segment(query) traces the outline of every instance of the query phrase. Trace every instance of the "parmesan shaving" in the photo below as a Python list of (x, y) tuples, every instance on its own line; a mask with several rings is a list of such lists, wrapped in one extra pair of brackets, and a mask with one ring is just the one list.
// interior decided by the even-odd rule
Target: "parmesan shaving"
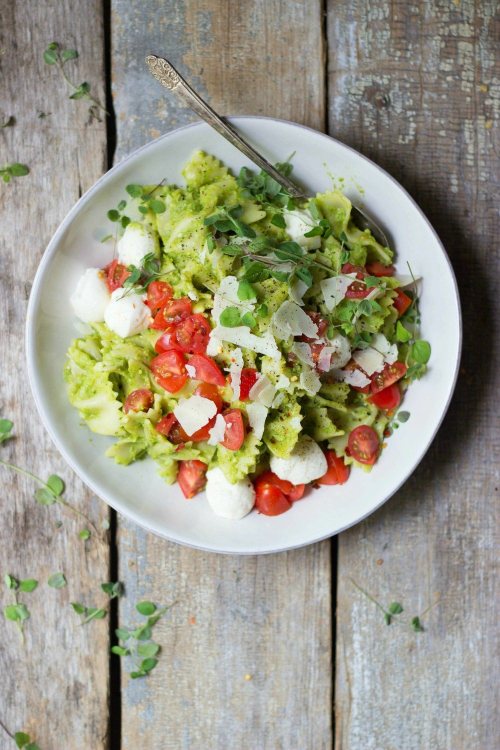
[(249, 391), (249, 398), (253, 401), (257, 401), (268, 407), (272, 405), (273, 400), (276, 393), (276, 389), (266, 375), (260, 374), (257, 380)]
[(347, 275), (341, 274), (335, 277), (328, 278), (321, 281), (320, 285), (325, 304), (328, 310), (331, 311), (344, 299), (348, 288), (356, 278), (356, 273), (352, 273)]
[(281, 340), (285, 340), (292, 336), (298, 336), (305, 335), (307, 338), (316, 339), (318, 335), (318, 327), (304, 311), (295, 302), (289, 301), (285, 301), (272, 316), (271, 323), (276, 336)]
[(260, 403), (249, 403), (246, 408), (250, 426), (256, 438), (260, 440), (262, 437), (268, 412), (268, 407)]

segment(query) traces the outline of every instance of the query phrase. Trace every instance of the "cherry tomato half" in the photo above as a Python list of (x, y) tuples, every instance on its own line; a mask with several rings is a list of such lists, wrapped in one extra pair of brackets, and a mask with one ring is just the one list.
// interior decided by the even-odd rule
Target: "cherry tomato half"
[(368, 274), (376, 277), (393, 276), (395, 272), (395, 268), (393, 265), (385, 266), (379, 261), (374, 261), (366, 265), (366, 270)]
[(363, 299), (373, 290), (366, 286), (364, 282), (356, 280), (347, 288), (345, 295), (346, 299)]
[(256, 491), (265, 485), (271, 484), (277, 486), (290, 501), (294, 501), (299, 500), (303, 496), (305, 489), (305, 484), (295, 485), (288, 481), (279, 478), (276, 474), (269, 470), (260, 475), (255, 481), (254, 483)]
[(203, 354), (193, 354), (190, 358), (188, 363), (190, 367), (194, 368), (195, 372), (194, 378), (203, 382), (219, 386), (225, 386), (225, 379), (223, 374), (214, 360)]
[(148, 389), (138, 389), (131, 392), (126, 398), (123, 407), (124, 414), (130, 411), (138, 412), (146, 411), (153, 406), (154, 398), (152, 391)]
[(274, 516), (279, 515), (287, 511), (291, 508), (291, 503), (280, 489), (275, 484), (265, 484), (256, 489), (255, 506), (260, 513), (270, 516)]
[(397, 296), (393, 299), (392, 303), (398, 313), (399, 317), (400, 317), (405, 313), (412, 303), (412, 299), (400, 289), (396, 289)]
[(155, 316), (150, 328), (160, 330), (165, 330), (174, 323), (178, 323), (185, 318), (191, 313), (191, 301), (187, 298), (181, 298), (179, 299), (170, 299), (159, 311)]
[(382, 371), (373, 375), (370, 388), (372, 396), (378, 393), (399, 380), (406, 374), (407, 368), (404, 363), (397, 361), (391, 364), (386, 364)]
[(346, 263), (342, 265), (341, 270), (343, 274), (347, 274), (356, 273), (356, 278), (361, 281), (365, 276), (365, 271), (362, 266), (354, 265), (350, 263)]
[(381, 409), (388, 410), (393, 410), (397, 408), (401, 401), (401, 393), (398, 384), (393, 382), (393, 384), (376, 393), (369, 398), (369, 401)]
[(208, 466), (203, 461), (196, 460), (179, 461), (179, 468), (177, 480), (184, 495), (187, 499), (190, 499), (203, 489), (206, 483), (206, 473)]
[(179, 352), (175, 350), (169, 350), (160, 354), (150, 362), (150, 368), (158, 384), (171, 393), (175, 393), (183, 387), (188, 378), (185, 368), (184, 356)]
[(242, 413), (239, 409), (230, 409), (223, 414), (226, 424), (225, 435), (221, 445), (230, 450), (236, 451), (241, 447), (244, 441), (246, 432), (244, 423)]
[(155, 316), (160, 309), (165, 306), (168, 301), (173, 297), (173, 288), (166, 282), (154, 280), (150, 283), (147, 289), (147, 298), (146, 303), (150, 308), (153, 315)]
[(217, 387), (213, 384), (203, 382), (198, 385), (195, 391), (195, 394), (201, 396), (210, 400), (215, 404), (218, 412), (222, 410), (223, 401), (222, 397)]
[(306, 311), (306, 313), (311, 320), (316, 324), (318, 329), (318, 335), (314, 338), (309, 338), (305, 336), (301, 336), (301, 340), (305, 342), (311, 342), (317, 339), (323, 337), (328, 327), (328, 322), (320, 313), (312, 311)]
[[(363, 374), (367, 377), (365, 373), (361, 369), (354, 360), (351, 360), (345, 367), (344, 369), (349, 370), (357, 370), (364, 373)], [(365, 385), (367, 386), (362, 387), (358, 386), (350, 385), (350, 388), (358, 392), (366, 394), (370, 392), (370, 384)]]
[(348, 480), (350, 472), (350, 468), (346, 466), (342, 458), (338, 457), (335, 452), (331, 450), (326, 450), (325, 455), (328, 466), (326, 473), (319, 479), (316, 481), (321, 485), (334, 485), (343, 484)]
[(348, 451), (350, 456), (360, 463), (371, 465), (375, 463), (379, 448), (379, 439), (377, 434), (373, 428), (367, 425), (360, 425), (352, 430), (348, 439)]
[(189, 436), (184, 430), (173, 413), (169, 413), (160, 419), (155, 428), (158, 432), (168, 438), (168, 440), (174, 444), (178, 445), (190, 442), (200, 442), (209, 439), (209, 433), (215, 422), (215, 416), (209, 423), (193, 434)]
[(240, 389), (240, 400), (244, 401), (249, 399), (249, 395), (250, 391), (256, 382), (258, 377), (258, 371), (253, 368), (243, 368), (241, 372)]
[(176, 339), (182, 351), (194, 354), (205, 354), (211, 330), (210, 324), (205, 316), (201, 314), (193, 314), (180, 321), (176, 328)]
[(175, 337), (175, 325), (168, 325), (162, 334), (157, 340), (155, 344), (155, 350), (157, 353), (161, 353), (171, 349), (181, 351), (181, 348), (179, 346)]
[(117, 289), (123, 286), (124, 281), (130, 276), (130, 272), (127, 270), (126, 266), (120, 263), (115, 259), (104, 268), (106, 275), (106, 283), (108, 288), (111, 293)]

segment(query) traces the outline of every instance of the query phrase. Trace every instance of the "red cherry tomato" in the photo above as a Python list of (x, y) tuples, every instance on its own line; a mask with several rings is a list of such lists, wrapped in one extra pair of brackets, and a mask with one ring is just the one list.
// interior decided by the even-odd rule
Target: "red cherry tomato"
[(167, 282), (159, 281), (152, 281), (147, 288), (147, 298), (146, 303), (150, 308), (153, 315), (154, 315), (173, 297), (173, 289)]
[(356, 273), (356, 279), (361, 280), (364, 278), (365, 274), (364, 268), (361, 266), (354, 265), (350, 263), (346, 263), (342, 265), (341, 270), (343, 274), (347, 274)]
[(196, 460), (179, 461), (179, 470), (177, 480), (184, 495), (188, 499), (190, 499), (203, 489), (206, 483), (206, 473), (208, 466), (203, 461)]
[(370, 465), (374, 464), (380, 447), (378, 435), (373, 428), (367, 425), (360, 425), (352, 430), (348, 439), (348, 451), (350, 456), (360, 463)]
[[(170, 413), (161, 418), (155, 426), (156, 431), (168, 438), (172, 442), (176, 442), (172, 439), (171, 434), (176, 424), (179, 426), (180, 430), (182, 430), (174, 414)], [(183, 442), (187, 441), (188, 437), (184, 432), (184, 439), (178, 442)]]
[(191, 301), (187, 298), (181, 298), (179, 299), (170, 299), (159, 311), (155, 316), (150, 328), (160, 330), (166, 330), (171, 324), (178, 323), (185, 318), (191, 313)]
[(305, 489), (305, 484), (295, 485), (288, 481), (280, 479), (276, 474), (271, 471), (266, 471), (257, 478), (254, 483), (256, 491), (265, 485), (272, 485), (277, 486), (286, 497), (291, 501), (299, 500), (303, 496)]
[(372, 396), (378, 393), (399, 380), (406, 374), (407, 366), (401, 362), (397, 361), (392, 364), (386, 364), (382, 371), (373, 375), (370, 388)]
[(194, 354), (205, 354), (211, 330), (210, 324), (205, 316), (201, 314), (193, 314), (179, 322), (176, 328), (176, 339), (182, 351)]
[(225, 386), (225, 378), (215, 361), (209, 357), (203, 354), (193, 354), (189, 360), (189, 366), (195, 368), (195, 373), (194, 378), (204, 382), (219, 386)]
[(287, 511), (291, 508), (291, 503), (280, 489), (275, 484), (265, 484), (256, 490), (255, 507), (261, 513), (270, 516), (274, 516), (279, 515)]
[(305, 342), (311, 342), (317, 339), (323, 337), (328, 327), (328, 322), (320, 313), (312, 311), (306, 311), (306, 313), (312, 321), (316, 324), (318, 329), (318, 335), (314, 338), (309, 338), (305, 336), (301, 336), (301, 340)]
[(398, 385), (395, 383), (372, 395), (369, 400), (380, 409), (389, 410), (397, 409), (401, 401), (401, 393)]
[(188, 379), (185, 368), (184, 356), (179, 352), (175, 350), (169, 350), (160, 354), (150, 362), (150, 368), (158, 384), (170, 393), (174, 393), (181, 389)]
[(405, 313), (412, 303), (412, 299), (407, 295), (400, 289), (396, 289), (397, 296), (393, 301), (392, 303), (398, 313), (398, 316), (401, 317)]
[(123, 286), (124, 281), (130, 276), (130, 274), (125, 265), (119, 263), (117, 259), (115, 259), (104, 268), (106, 275), (106, 283), (110, 293)]
[(137, 389), (130, 393), (125, 400), (123, 407), (124, 414), (130, 411), (138, 412), (142, 411), (146, 411), (153, 406), (154, 398), (152, 391), (148, 389)]
[(378, 277), (389, 276), (393, 276), (395, 272), (395, 268), (393, 265), (385, 266), (377, 260), (366, 265), (366, 270), (368, 274), (374, 276)]
[(342, 458), (338, 457), (333, 450), (326, 450), (325, 455), (328, 466), (326, 473), (319, 479), (316, 481), (321, 485), (334, 485), (343, 484), (348, 480), (350, 472), (350, 468), (346, 466)]
[(210, 430), (213, 426), (215, 422), (215, 417), (206, 425), (190, 436), (183, 429), (173, 413), (168, 413), (156, 424), (155, 428), (158, 432), (168, 438), (170, 442), (179, 445), (188, 442), (200, 442), (208, 439)]
[(177, 343), (175, 336), (175, 325), (168, 325), (161, 336), (157, 340), (155, 344), (155, 350), (158, 354), (166, 351), (170, 349), (181, 351), (180, 347)]
[(372, 289), (366, 286), (364, 282), (356, 280), (347, 288), (345, 296), (348, 299), (361, 299), (366, 297), (372, 290)]
[(203, 382), (195, 389), (195, 394), (201, 396), (210, 400), (215, 404), (218, 412), (222, 410), (223, 401), (222, 397), (218, 389), (215, 385)]
[(241, 447), (244, 441), (246, 432), (244, 423), (242, 413), (239, 409), (230, 409), (223, 415), (226, 425), (224, 440), (221, 441), (221, 445), (230, 450), (236, 451)]
[(258, 377), (258, 371), (253, 368), (243, 368), (241, 372), (240, 389), (240, 400), (244, 401), (249, 399), (249, 395), (250, 391), (256, 382)]

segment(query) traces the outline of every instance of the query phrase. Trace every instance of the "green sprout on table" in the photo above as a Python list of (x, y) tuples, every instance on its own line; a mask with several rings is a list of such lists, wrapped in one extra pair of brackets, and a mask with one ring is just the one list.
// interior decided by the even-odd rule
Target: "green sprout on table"
[(85, 81), (79, 84), (75, 84), (68, 76), (65, 69), (67, 63), (78, 58), (78, 51), (74, 49), (67, 49), (63, 48), (56, 42), (51, 42), (43, 54), (43, 58), (46, 64), (51, 65), (55, 65), (59, 70), (62, 76), (72, 91), (68, 98), (75, 100), (85, 99), (90, 102), (89, 112), (91, 117), (95, 117), (100, 120), (99, 115), (99, 109), (105, 115), (109, 114), (104, 106), (90, 92), (91, 87), (89, 83)]
[(161, 649), (160, 645), (152, 640), (152, 629), (161, 618), (176, 602), (160, 609), (152, 601), (142, 601), (136, 604), (136, 610), (148, 620), (135, 627), (122, 627), (115, 630), (119, 643), (111, 648), (112, 653), (121, 657), (133, 657), (135, 668), (128, 674), (133, 679), (147, 676), (158, 664), (158, 655)]
[(387, 607), (383, 605), (350, 577), (351, 582), (358, 591), (375, 604), (378, 609), (383, 613), (386, 625), (390, 626), (393, 622), (409, 626), (413, 632), (424, 632), (424, 628), (421, 619), (433, 607), (437, 604), (439, 600), (436, 601), (428, 607), (419, 615), (413, 616), (410, 620), (399, 617), (404, 611), (402, 604), (396, 601), (391, 602)]
[(19, 593), (32, 593), (37, 587), (39, 582), (35, 579), (26, 579), (20, 580), (9, 574), (5, 574), (4, 578), (4, 582), (7, 588), (13, 592), (14, 598), (14, 603), (4, 606), (4, 615), (6, 619), (16, 624), (19, 629), (22, 642), (24, 642), (24, 623), (30, 616), (30, 612), (26, 604), (20, 602), (18, 597)]
[(8, 729), (2, 721), (0, 721), (0, 726), (9, 737), (16, 743), (16, 747), (20, 750), (40, 750), (39, 745), (32, 741), (30, 735), (24, 732), (17, 732), (14, 734)]

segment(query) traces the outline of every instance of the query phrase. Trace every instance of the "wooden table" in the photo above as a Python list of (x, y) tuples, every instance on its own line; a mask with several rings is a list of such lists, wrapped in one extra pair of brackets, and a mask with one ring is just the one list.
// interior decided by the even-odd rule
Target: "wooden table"
[[(500, 28), (494, 0), (356, 1), (210, 0), (14, 1), (0, 0), (1, 121), (13, 114), (16, 124), (0, 129), (1, 164), (18, 160), (29, 165), (30, 174), (0, 187), (2, 383), (0, 387), (1, 415), (15, 421), (15, 438), (1, 445), (1, 456), (42, 475), (61, 473), (67, 484), (65, 497), (92, 517), (94, 525), (111, 524), (86, 542), (77, 537), (83, 522), (59, 508), (36, 505), (33, 482), (2, 467), (1, 571), (46, 582), (49, 574), (62, 570), (69, 584), (58, 592), (44, 585), (25, 597), (31, 611), (23, 647), (12, 623), (0, 619), (0, 720), (10, 732), (27, 730), (44, 750), (68, 749), (259, 750), (356, 750), (493, 750), (499, 747), (498, 696), (498, 613), (494, 605), (498, 533), (497, 499), (499, 346), (495, 350), (493, 320), (498, 321), (498, 184), (500, 72), (494, 46)], [(415, 475), (379, 512), (338, 538), (289, 553), (260, 557), (223, 557), (187, 549), (160, 540), (110, 512), (67, 468), (39, 422), (26, 381), (22, 335), (31, 280), (50, 235), (79, 196), (114, 162), (161, 133), (194, 119), (150, 78), (142, 60), (149, 51), (167, 55), (221, 113), (278, 116), (326, 131), (375, 160), (396, 177), (418, 201), (444, 241), (459, 280), (464, 314), (464, 351), (457, 392), (440, 432)], [(178, 603), (156, 628), (163, 651), (158, 667), (146, 679), (130, 680), (116, 656), (109, 657), (110, 630), (134, 619), (134, 603), (140, 599)], [(113, 111), (107, 119), (90, 118), (86, 100), (72, 101), (56, 69), (43, 63), (43, 51), (53, 39), (80, 52), (68, 69)], [(126, 594), (108, 618), (81, 627), (68, 602), (103, 603), (101, 581), (123, 580)], [(382, 613), (353, 586), (352, 579), (382, 602), (400, 601), (410, 616), (439, 601), (422, 619), (423, 634), (397, 624), (386, 627)], [(15, 745), (0, 728), (0, 749)], [(12, 593), (2, 588), (2, 606), (10, 602)]]

